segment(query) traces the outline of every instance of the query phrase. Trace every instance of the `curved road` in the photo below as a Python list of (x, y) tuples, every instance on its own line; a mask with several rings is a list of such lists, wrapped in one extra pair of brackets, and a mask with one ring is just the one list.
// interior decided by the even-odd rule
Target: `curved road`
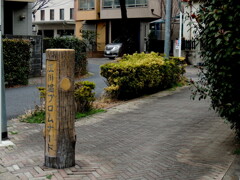
[[(41, 78), (39, 78), (35, 81), (39, 81), (36, 85), (32, 85), (23, 87), (13, 88), (7, 88), (5, 92), (6, 96), (6, 101), (7, 119), (11, 119), (25, 113), (26, 111), (30, 109), (34, 109), (35, 106), (40, 104), (39, 95), (39, 93), (37, 89), (38, 86), (44, 86), (44, 84), (38, 83), (41, 82)], [(111, 61), (106, 58), (89, 58), (88, 61), (88, 71), (93, 74), (92, 76), (84, 79), (85, 80), (87, 80), (92, 81), (96, 83), (95, 94), (96, 92), (96, 97), (100, 97), (103, 91), (104, 87), (106, 87), (106, 85), (103, 77), (99, 74), (100, 70), (100, 65)]]
[[(45, 78), (37, 78), (36, 81), (37, 81), (36, 85), (32, 85), (23, 87), (13, 88), (7, 88), (5, 94), (6, 92), (6, 103), (7, 115), (7, 119), (11, 119), (25, 113), (26, 111), (30, 109), (34, 109), (35, 106), (40, 104), (39, 95), (39, 93), (37, 89), (38, 86), (45, 86), (43, 82)], [(96, 97), (100, 97), (104, 90), (102, 90), (106, 87), (106, 83), (105, 80), (100, 74), (100, 65), (113, 61), (106, 58), (89, 58), (88, 61), (88, 71), (93, 75), (83, 80), (87, 80), (92, 81), (96, 83), (95, 94)], [(197, 79), (196, 72), (196, 68), (191, 67), (187, 67), (187, 71), (186, 76), (189, 77), (193, 78), (194, 80)]]

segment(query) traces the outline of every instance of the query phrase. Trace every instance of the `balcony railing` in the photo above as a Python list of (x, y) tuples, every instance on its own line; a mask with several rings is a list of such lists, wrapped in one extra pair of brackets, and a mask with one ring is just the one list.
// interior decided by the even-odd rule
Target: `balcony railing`
[(195, 50), (197, 45), (197, 44), (196, 40), (184, 40), (183, 38), (182, 43), (181, 47), (183, 47), (180, 49), (185, 50)]

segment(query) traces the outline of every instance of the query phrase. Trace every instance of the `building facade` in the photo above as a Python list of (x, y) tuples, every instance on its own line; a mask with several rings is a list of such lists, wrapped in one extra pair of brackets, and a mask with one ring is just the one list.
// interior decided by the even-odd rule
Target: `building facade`
[[(197, 24), (196, 19), (190, 19), (189, 16), (196, 14), (199, 9), (199, 8), (203, 1), (201, 0), (193, 0), (191, 4), (187, 3), (188, 2), (183, 2), (184, 8), (183, 35), (183, 39), (184, 39), (183, 43), (185, 47), (182, 51), (187, 60), (189, 64), (197, 65), (202, 63), (202, 59), (200, 54), (201, 52), (200, 42), (199, 44), (195, 39), (195, 38), (198, 34), (198, 30), (196, 24)], [(190, 22), (191, 20), (192, 22), (192, 23)]]
[(34, 0), (5, 0), (3, 3), (3, 17), (2, 15), (3, 21), (3, 34), (14, 35), (32, 35), (32, 2), (36, 1)]
[[(121, 33), (121, 12), (120, 7), (119, 0), (76, 0), (74, 6), (76, 10), (76, 16), (75, 35), (78, 37), (82, 37), (82, 30), (88, 30), (96, 32), (97, 38), (96, 36), (97, 51), (103, 51), (106, 44), (110, 43), (119, 37)], [(146, 41), (145, 41), (148, 36), (149, 32), (149, 23), (154, 20), (161, 18), (163, 15), (162, 9), (163, 4), (158, 0), (126, 0), (126, 4), (128, 20), (128, 26), (129, 36), (135, 41), (137, 45), (136, 49), (140, 52), (144, 51)]]
[(44, 37), (50, 37), (69, 36), (73, 36), (75, 32), (74, 31), (75, 27), (74, 16), (74, 0), (66, 1), (57, 0), (53, 0), (49, 2), (48, 7), (37, 11), (33, 17), (33, 21), (34, 29), (38, 35), (42, 35)]
[[(1, 1), (1, 8), (0, 12), (1, 12), (0, 16), (1, 20), (1, 35), (18, 36), (22, 35), (27, 36), (32, 35), (32, 15), (31, 17), (32, 11), (32, 3), (36, 0), (3, 0), (5, 1)], [(8, 139), (7, 125), (6, 110), (4, 106), (2, 108), (2, 114), (1, 129), (0, 131), (2, 139)]]

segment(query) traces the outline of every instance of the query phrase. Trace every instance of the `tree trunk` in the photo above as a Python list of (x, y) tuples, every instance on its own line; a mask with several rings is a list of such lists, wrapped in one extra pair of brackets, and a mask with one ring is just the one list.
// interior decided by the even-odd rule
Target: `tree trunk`
[(126, 1), (124, 0), (120, 0), (120, 1), (121, 12), (122, 20), (125, 20), (126, 22), (127, 18), (127, 14), (126, 5)]
[(52, 168), (64, 168), (71, 167), (75, 165), (75, 145), (76, 141), (74, 125), (75, 117), (74, 89), (74, 63), (75, 55), (74, 50), (66, 49), (48, 49), (46, 52), (47, 65), (46, 66), (46, 110), (45, 133), (45, 166)]
[(131, 35), (129, 34), (128, 27), (128, 20), (127, 16), (126, 1), (124, 0), (120, 0), (121, 14), (121, 18), (122, 16), (121, 20), (122, 30), (121, 37), (121, 41), (123, 44), (123, 48), (122, 50), (124, 54), (127, 53), (129, 53), (129, 48), (130, 50), (128, 40), (130, 39)]

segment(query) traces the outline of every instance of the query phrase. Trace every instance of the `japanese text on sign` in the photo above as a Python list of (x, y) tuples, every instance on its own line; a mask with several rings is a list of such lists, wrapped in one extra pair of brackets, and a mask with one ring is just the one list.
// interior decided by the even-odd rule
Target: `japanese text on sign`
[(47, 61), (46, 76), (46, 118), (45, 125), (46, 145), (46, 152), (49, 156), (56, 157), (57, 153), (57, 132), (56, 128), (57, 124), (56, 117), (57, 119), (57, 114), (56, 110), (57, 106), (57, 61)]

